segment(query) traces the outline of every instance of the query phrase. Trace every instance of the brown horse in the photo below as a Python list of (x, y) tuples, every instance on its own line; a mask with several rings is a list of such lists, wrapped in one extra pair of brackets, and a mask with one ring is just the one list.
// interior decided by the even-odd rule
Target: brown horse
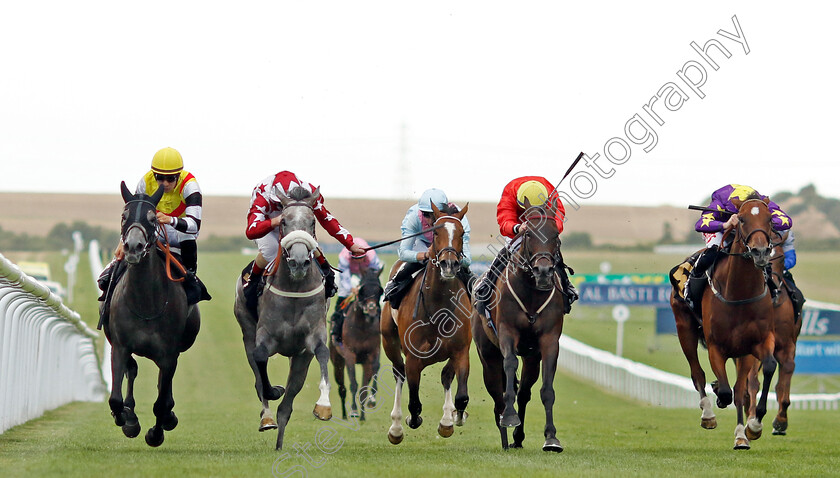
[[(384, 292), (379, 279), (382, 270), (369, 268), (364, 274), (359, 288), (352, 303), (348, 307), (342, 329), (343, 340), (341, 344), (330, 343), (330, 357), (334, 367), (334, 375), (341, 401), (342, 417), (347, 420), (346, 403), (346, 388), (344, 384), (344, 370), (346, 366), (350, 382), (351, 394), (351, 417), (360, 416), (360, 420), (365, 421), (365, 406), (375, 407), (375, 396), (377, 387), (376, 378), (380, 365), (380, 317), (381, 313), (380, 300)], [(358, 391), (355, 367), (356, 363), (363, 366), (362, 391)], [(361, 410), (357, 408), (357, 394)]]
[[(705, 374), (698, 361), (697, 350), (698, 340), (707, 346), (710, 364), (717, 379), (715, 389), (718, 407), (724, 408), (733, 402), (733, 392), (726, 373), (725, 364), (728, 359), (735, 359), (737, 372), (734, 395), (737, 418), (734, 449), (749, 449), (751, 443), (744, 429), (748, 427), (754, 439), (760, 436), (761, 421), (766, 412), (767, 393), (776, 364), (773, 354), (775, 347), (775, 314), (763, 271), (772, 258), (775, 245), (771, 240), (775, 233), (772, 228), (771, 215), (765, 200), (750, 198), (737, 205), (739, 219), (734, 240), (729, 255), (718, 261), (702, 299), (702, 323), (698, 324), (697, 319), (683, 301), (672, 295), (671, 304), (675, 317), (680, 344), (691, 368), (691, 375), (695, 388), (700, 393), (701, 423), (702, 428), (715, 428), (717, 424), (710, 401), (705, 392)], [(744, 426), (744, 408), (746, 404), (747, 378), (753, 363), (751, 359), (736, 360), (750, 355), (758, 359), (765, 371), (761, 397), (757, 404), (756, 417)]]
[[(790, 393), (791, 381), (795, 366), (795, 350), (802, 323), (801, 316), (796, 317), (791, 299), (791, 292), (786, 285), (782, 273), (784, 268), (783, 264), (784, 254), (781, 246), (777, 246), (775, 252), (779, 260), (775, 261), (773, 267), (774, 279), (778, 279), (780, 292), (774, 308), (775, 316), (775, 357), (779, 365), (776, 389), (776, 395), (779, 408), (777, 414), (772, 423), (774, 435), (785, 435), (788, 424), (787, 410), (790, 404)], [(756, 361), (753, 365), (749, 377), (749, 417), (756, 417), (756, 397), (759, 389), (758, 374), (760, 367), (760, 363)]]
[[(556, 267), (563, 265), (555, 217), (556, 211), (552, 208), (532, 207), (526, 202), (525, 231), (517, 238), (521, 243), (503, 273), (499, 275), (496, 286), (499, 295), (495, 303), (490, 305), (491, 321), (474, 313), (472, 317), (472, 332), (482, 364), (485, 385), (493, 400), (496, 424), (500, 431), (502, 448), (508, 449), (507, 427), (515, 427), (513, 448), (521, 448), (525, 437), (524, 424), (526, 408), (531, 396), (531, 387), (536, 383), (541, 371), (543, 384), (539, 392), (546, 414), (544, 451), (562, 452), (563, 448), (556, 436), (556, 429), (553, 422), (553, 408), (555, 397), (553, 385), (556, 370), (564, 316), (564, 300)], [(516, 372), (518, 365), (518, 355), (523, 357), (521, 381), (517, 386)], [(518, 403), (518, 413), (514, 406), (514, 398)]]
[[(454, 433), (453, 425), (462, 426), (466, 417), (465, 409), (469, 401), (467, 385), (469, 370), (469, 351), (471, 339), (468, 328), (463, 326), (469, 319), (472, 310), (464, 284), (456, 276), (463, 254), (463, 220), (468, 208), (468, 204), (459, 212), (449, 215), (442, 212), (432, 203), (436, 229), (429, 250), (429, 259), (424, 269), (417, 276), (398, 308), (384, 307), (380, 324), (385, 352), (392, 363), (396, 382), (394, 407), (391, 414), (392, 424), (387, 435), (392, 444), (400, 444), (403, 438), (401, 399), (403, 380), (407, 381), (409, 388), (409, 413), (405, 423), (414, 430), (422, 424), (419, 388), (421, 373), (426, 366), (443, 361), (447, 362), (440, 375), (445, 395), (442, 418), (438, 428), (439, 435), (447, 439)], [(450, 385), (457, 374), (458, 390), (453, 403)], [(390, 276), (394, 276), (403, 263), (399, 261), (392, 268)]]

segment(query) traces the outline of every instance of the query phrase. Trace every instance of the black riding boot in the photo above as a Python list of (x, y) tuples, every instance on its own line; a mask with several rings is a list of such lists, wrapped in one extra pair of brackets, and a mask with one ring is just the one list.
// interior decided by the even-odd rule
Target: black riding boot
[(389, 302), (392, 308), (398, 308), (406, 290), (407, 290), (412, 278), (416, 272), (424, 268), (427, 261), (421, 262), (408, 262), (404, 263), (395, 275), (389, 281), (386, 285), (384, 291), (384, 300)]
[(768, 264), (764, 270), (764, 275), (767, 286), (770, 292), (773, 304), (776, 305), (778, 300), (779, 290), (778, 286), (774, 283), (773, 276), (772, 265)]
[(507, 246), (499, 251), (487, 272), (483, 276), (476, 286), (475, 290), (476, 304), (476, 309), (481, 317), (489, 318), (489, 312), (488, 308), (489, 302), (494, 295), (495, 285), (498, 278), (501, 272), (507, 265), (510, 259), (510, 252)]
[(338, 344), (342, 344), (342, 336), (343, 324), (345, 317), (344, 310), (341, 306), (346, 299), (346, 297), (337, 297), (334, 313), (331, 318), (332, 325), (331, 334), (333, 343)]
[(192, 240), (188, 240), (180, 242), (181, 256), (182, 264), (186, 270), (183, 284), (187, 297), (188, 306), (194, 304), (202, 300), (210, 300), (211, 298), (206, 289), (196, 275), (197, 267), (197, 248), (196, 241)]
[(796, 285), (792, 275), (789, 270), (784, 270), (783, 276), (788, 288), (790, 292), (790, 297), (793, 307), (795, 320), (799, 319), (805, 300), (804, 296), (801, 291)]
[(469, 301), (472, 297), (473, 288), (477, 280), (477, 278), (474, 273), (471, 272), (470, 266), (466, 264), (462, 264), (458, 271), (456, 273), (457, 278), (463, 282), (465, 286)]
[(327, 299), (331, 298), (337, 293), (338, 289), (335, 280), (335, 273), (325, 258), (324, 257), (324, 262), (319, 264), (324, 279), (325, 295)]
[(699, 314), (699, 304), (701, 300), (706, 281), (705, 276), (706, 271), (714, 264), (718, 257), (720, 250), (719, 246), (715, 245), (711, 245), (701, 253), (693, 267), (686, 283), (686, 288), (684, 295), (690, 307)]
[(565, 264), (561, 263), (557, 265), (556, 270), (560, 278), (562, 288), (564, 297), (564, 314), (569, 314), (571, 310), (571, 304), (575, 302), (579, 297), (578, 291), (571, 282), (567, 273)]
[(256, 318), (258, 314), (257, 313), (258, 299), (262, 293), (264, 286), (264, 279), (263, 270), (258, 273), (254, 273), (253, 262), (243, 271), (244, 286), (243, 289), (243, 295), (245, 299), (245, 307), (251, 312), (252, 316)]
[(100, 308), (100, 318), (97, 329), (101, 329), (108, 321), (110, 309), (110, 304), (114, 289), (117, 283), (127, 268), (125, 261), (121, 261), (115, 260), (110, 263), (100, 275), (98, 279), (98, 284), (103, 293), (98, 300), (104, 302)]

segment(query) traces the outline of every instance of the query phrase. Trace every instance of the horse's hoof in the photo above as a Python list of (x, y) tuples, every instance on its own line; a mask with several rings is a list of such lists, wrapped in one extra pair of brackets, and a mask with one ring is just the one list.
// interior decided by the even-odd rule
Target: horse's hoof
[(521, 421), (517, 414), (506, 416), (503, 415), (500, 420), (500, 426), (510, 428), (516, 427), (521, 425)]
[(452, 436), (454, 432), (454, 426), (451, 425), (447, 426), (442, 425), (444, 424), (439, 424), (438, 431), (439, 435), (444, 438), (448, 438)]
[(778, 435), (782, 436), (786, 435), (786, 431), (788, 424), (787, 420), (782, 421), (777, 418), (775, 418), (772, 423), (773, 429), (772, 435)]
[(172, 431), (177, 427), (178, 423), (178, 419), (174, 412), (170, 412), (169, 417), (161, 425), (162, 429), (166, 431)]
[(122, 426), (122, 430), (125, 436), (129, 438), (134, 438), (138, 436), (141, 430), (141, 426), (138, 421), (132, 424), (128, 423)]
[(554, 452), (559, 453), (563, 451), (563, 448), (558, 439), (554, 438), (550, 438), (545, 441), (542, 450), (548, 452)]
[(714, 380), (710, 385), (714, 394), (716, 395), (718, 394), (719, 384), (717, 380)]
[(455, 418), (454, 422), (455, 426), (462, 426), (466, 423), (465, 422), (469, 415), (467, 411), (460, 412), (456, 411), (455, 414)]
[(737, 437), (735, 440), (734, 448), (732, 449), (737, 450), (749, 450), (750, 448), (750, 442), (749, 440), (745, 438)]
[(124, 426), (126, 422), (126, 416), (125, 412), (120, 412), (122, 413), (117, 414), (112, 411), (111, 414), (114, 419), (115, 424), (120, 427)]
[(276, 422), (271, 416), (267, 416), (262, 418), (259, 428), (259, 432), (261, 432), (279, 428)]
[(145, 440), (148, 445), (152, 447), (157, 447), (161, 445), (164, 441), (164, 434), (162, 430), (156, 427), (151, 427), (147, 432), (145, 436)]
[(317, 405), (317, 403), (313, 411), (313, 415), (320, 420), (325, 421), (330, 420), (332, 417), (331, 407), (329, 406)]
[(410, 416), (405, 418), (406, 425), (413, 429), (415, 429), (419, 428), (422, 424), (423, 420), (421, 416), (417, 416), (416, 422), (412, 421)]
[(370, 409), (375, 409), (376, 407), (376, 402), (375, 398), (371, 397), (372, 398), (368, 398), (365, 402), (365, 406)]
[(398, 445), (402, 442), (404, 438), (404, 434), (397, 436), (392, 435), (389, 431), (388, 436), (389, 442), (394, 445)]
[(264, 393), (266, 399), (272, 401), (280, 399), (284, 395), (285, 391), (284, 387), (278, 385), (270, 388), (266, 391)]
[(359, 412), (355, 410), (352, 410), (350, 413), (350, 417), (353, 418), (358, 418), (359, 416)]
[(762, 424), (755, 419), (748, 419), (747, 425), (745, 431), (746, 436), (750, 441), (759, 439), (762, 434), (763, 428)]
[(716, 416), (711, 418), (701, 418), (701, 427), (705, 429), (715, 429), (717, 426)]

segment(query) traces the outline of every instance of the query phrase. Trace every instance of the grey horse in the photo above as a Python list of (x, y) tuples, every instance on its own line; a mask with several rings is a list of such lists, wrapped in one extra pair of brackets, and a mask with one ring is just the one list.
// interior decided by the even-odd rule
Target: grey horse
[[(156, 423), (148, 431), (145, 437), (147, 444), (156, 448), (164, 442), (164, 431), (173, 430), (179, 421), (172, 411), (174, 404), (172, 384), (179, 355), (193, 345), (200, 327), (200, 314), (197, 305), (188, 306), (184, 287), (170, 279), (163, 260), (155, 250), (157, 221), (155, 211), (164, 189), (160, 187), (152, 197), (144, 194), (133, 195), (122, 181), (121, 188), (122, 196), (126, 204), (123, 212), (121, 230), (127, 268), (123, 278), (115, 285), (108, 322), (104, 329), (106, 337), (112, 345), (112, 387), (109, 403), (115, 422), (127, 437), (134, 438), (139, 434), (140, 425), (134, 410), (135, 404), (133, 388), (138, 369), (133, 354), (149, 358), (159, 367), (158, 397), (153, 406)], [(122, 383), (125, 376), (129, 378), (125, 400), (122, 394)]]
[[(320, 420), (329, 420), (332, 416), (329, 394), (328, 366), (329, 352), (327, 347), (326, 310), (327, 306), (322, 273), (313, 256), (318, 252), (314, 237), (316, 220), (313, 208), (320, 194), (318, 188), (311, 193), (301, 188), (295, 188), (285, 197), (281, 198), (282, 208), (280, 230), (281, 241), (278, 255), (273, 264), (269, 266), (264, 288), (258, 302), (258, 319), (252, 316), (245, 305), (242, 281), (237, 278), (234, 312), (242, 330), (247, 358), (256, 378), (256, 392), (262, 404), (260, 431), (278, 428), (276, 449), (282, 449), (284, 432), (292, 411), (293, 400), (303, 386), (312, 358), (317, 357), (321, 370), (320, 396), (312, 413)], [(290, 367), (286, 387), (271, 385), (267, 373), (267, 359), (276, 353), (290, 358)], [(277, 410), (275, 423), (271, 420), (268, 401), (283, 398)]]

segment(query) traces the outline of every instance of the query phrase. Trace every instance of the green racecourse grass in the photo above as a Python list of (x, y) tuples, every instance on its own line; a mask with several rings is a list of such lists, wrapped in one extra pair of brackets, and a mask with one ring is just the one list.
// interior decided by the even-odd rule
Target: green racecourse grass
[[(0, 435), (0, 476), (279, 476), (298, 469), (312, 476), (611, 476), (683, 476), (687, 475), (742, 476), (821, 476), (837, 474), (840, 415), (837, 411), (792, 411), (788, 437), (765, 436), (746, 452), (733, 452), (734, 409), (718, 410), (719, 429), (709, 431), (699, 428), (699, 409), (671, 410), (657, 408), (613, 395), (560, 372), (555, 379), (556, 400), (554, 413), (559, 439), (566, 449), (561, 455), (541, 452), (543, 419), (537, 383), (527, 417), (525, 449), (502, 452), (492, 415), (492, 406), (481, 379), (481, 365), (473, 349), (471, 362), (469, 420), (449, 439), (438, 438), (436, 431), (443, 400), (439, 379), (441, 364), (425, 370), (421, 387), (425, 423), (417, 430), (406, 429), (405, 441), (396, 447), (387, 441), (393, 382), (384, 355), (379, 408), (368, 413), (368, 421), (353, 429), (341, 424), (337, 390), (331, 391), (336, 420), (320, 423), (310, 414), (318, 395), (316, 365), (314, 360), (304, 389), (296, 399), (282, 454), (274, 450), (276, 432), (257, 433), (259, 406), (253, 389), (254, 379), (245, 359), (239, 330), (231, 311), (234, 278), (248, 260), (239, 254), (201, 254), (201, 275), (215, 299), (202, 304), (203, 325), (195, 346), (181, 357), (175, 380), (175, 410), (181, 422), (158, 449), (148, 447), (141, 436), (130, 441), (112, 422), (106, 402), (69, 404)], [(637, 309), (627, 325), (625, 355), (687, 376), (687, 367), (673, 337), (652, 337), (652, 313)], [(839, 302), (831, 282), (840, 261), (840, 254), (801, 254), (797, 277), (806, 294), (816, 299)], [(607, 312), (577, 306), (567, 321), (567, 334), (610, 351), (614, 346), (614, 328)], [(155, 395), (156, 367), (142, 358), (137, 383), (137, 410), (144, 432), (154, 420), (151, 409)], [(646, 254), (608, 254), (615, 272), (654, 272), (666, 269), (679, 258)], [(73, 307), (91, 324), (96, 322), (96, 301), (84, 254)], [(606, 254), (567, 252), (567, 261), (581, 273), (595, 271)], [(309, 461), (295, 449), (316, 442), (316, 434), (336, 431), (328, 445), (341, 448), (328, 456), (311, 445)], [(273, 383), (285, 383), (286, 358), (274, 358), (270, 364)], [(62, 258), (49, 258), (55, 271)], [(407, 393), (402, 412), (407, 413)]]

